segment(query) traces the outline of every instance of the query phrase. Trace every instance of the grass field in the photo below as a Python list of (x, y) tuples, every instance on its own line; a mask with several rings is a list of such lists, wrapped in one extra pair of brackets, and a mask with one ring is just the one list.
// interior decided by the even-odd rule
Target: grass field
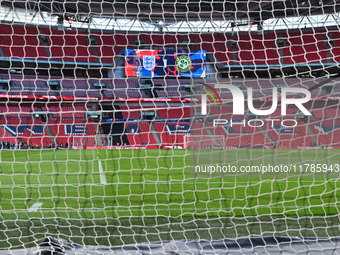
[[(0, 152), (1, 160), (1, 181), (0, 203), (1, 209), (0, 240), (8, 240), (0, 243), (0, 247), (10, 247), (15, 248), (32, 246), (45, 236), (56, 236), (87, 244), (99, 244), (110, 245), (167, 239), (214, 238), (247, 236), (261, 233), (285, 235), (322, 236), (333, 236), (339, 234), (340, 180), (336, 178), (302, 176), (274, 179), (264, 175), (259, 178), (203, 178), (195, 179), (190, 177), (190, 151), (184, 150), (58, 150), (4, 151)], [(306, 162), (311, 163), (340, 164), (340, 150), (254, 150), (233, 150), (225, 152), (230, 163), (235, 165), (260, 164), (266, 163), (281, 164)]]

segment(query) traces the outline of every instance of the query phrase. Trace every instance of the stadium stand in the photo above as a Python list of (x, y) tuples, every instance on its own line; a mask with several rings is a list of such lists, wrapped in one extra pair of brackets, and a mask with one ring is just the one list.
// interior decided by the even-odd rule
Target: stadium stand
[[(149, 1), (16, 1), (0, 0), (0, 195), (0, 254), (112, 254), (226, 254), (339, 253), (339, 219), (340, 79), (340, 4), (333, 0), (231, 1), (205, 1), (201, 0)], [(262, 115), (251, 109), (250, 105), (259, 110), (267, 110), (275, 105), (274, 113)], [(292, 90), (287, 96), (296, 102), (283, 100), (285, 88)], [(289, 167), (289, 171), (274, 171), (278, 167)], [(286, 120), (297, 125), (282, 125)], [(223, 171), (234, 167), (235, 173)], [(273, 91), (277, 91), (277, 102), (273, 96)], [(281, 111), (287, 103), (286, 114)], [(227, 89), (223, 85), (235, 86)]]
[[(126, 47), (134, 46), (137, 41), (152, 44), (157, 48), (166, 46), (170, 50), (185, 44), (196, 50), (206, 50), (208, 54), (212, 54), (214, 61), (229, 66), (237, 65), (318, 64), (322, 65), (338, 61), (338, 40), (340, 33), (335, 29), (318, 28), (313, 31), (309, 29), (301, 30), (267, 31), (261, 34), (254, 32), (241, 32), (234, 34), (211, 33), (186, 36), (170, 33), (165, 36), (155, 33), (151, 34), (103, 33), (96, 32), (89, 34), (83, 30), (60, 30), (56, 27), (49, 28), (32, 26), (9, 25), (1, 24), (0, 28), (2, 36), (0, 40), (0, 47), (5, 57), (28, 59), (96, 63), (115, 63), (124, 57), (124, 51)], [(96, 79), (75, 79), (65, 76), (26, 75), (2, 73), (1, 79), (11, 81), (11, 86), (6, 90), (2, 89), (1, 93), (9, 95), (25, 96), (73, 98), (95, 98), (99, 99), (126, 98), (148, 98), (144, 89), (139, 88), (139, 83), (144, 82), (136, 79), (110, 79), (106, 78)], [(328, 79), (324, 77), (316, 78), (306, 74), (306, 77), (292, 78), (279, 77), (275, 79), (233, 79), (232, 84), (238, 86), (245, 92), (247, 88), (252, 87), (254, 100), (270, 97), (272, 93), (272, 88), (284, 86), (293, 87), (303, 87), (311, 89), (312, 98), (336, 97), (339, 93), (339, 87), (329, 90), (324, 86), (316, 87)], [(63, 104), (59, 106), (47, 104), (40, 109), (50, 112), (53, 117), (50, 121), (51, 127), (58, 143), (70, 141), (69, 135), (64, 133), (62, 126), (73, 123), (86, 126), (87, 135), (96, 136), (94, 125), (88, 125), (88, 121), (84, 115), (87, 110), (74, 108)], [(273, 143), (267, 139), (262, 130), (255, 129), (246, 131), (235, 128), (212, 127), (212, 122), (207, 122), (208, 127), (217, 135), (228, 137), (226, 146), (236, 143), (245, 147), (251, 139), (254, 145)], [(154, 125), (163, 144), (169, 145), (173, 142), (183, 144), (183, 135), (175, 135), (168, 132), (166, 121), (170, 119), (190, 118), (189, 108), (175, 109), (164, 109), (160, 107), (157, 111), (157, 121)], [(203, 82), (208, 84), (210, 80), (174, 79), (155, 79), (153, 83), (158, 85), (157, 98), (183, 98), (190, 97), (190, 93), (183, 85), (198, 86)], [(304, 123), (300, 122), (297, 128), (293, 131), (264, 127), (264, 132), (275, 141), (292, 141), (289, 145), (309, 144), (316, 143), (309, 136)], [(141, 134), (128, 135), (130, 145), (157, 144), (148, 124), (141, 122), (138, 128)], [(140, 107), (128, 105), (120, 105), (124, 119), (140, 119)], [(311, 122), (310, 127), (316, 135), (320, 143), (326, 143), (325, 133), (321, 135), (323, 128), (315, 126)], [(192, 132), (204, 135), (208, 135), (200, 123), (192, 123)], [(61, 86), (58, 90), (52, 90), (46, 83), (50, 81), (59, 81)], [(6, 115), (11, 125), (16, 125), (21, 117)], [(99, 81), (105, 83), (107, 87), (101, 89), (95, 88), (92, 84)], [(222, 91), (219, 95), (223, 99), (231, 98), (231, 93)], [(39, 145), (46, 146), (48, 139), (45, 133)], [(330, 55), (326, 43), (333, 40)], [(229, 79), (221, 79), (221, 83), (230, 83)], [(20, 121), (32, 124), (26, 117)], [(12, 113), (19, 109), (6, 109)], [(125, 129), (132, 125), (126, 122)], [(204, 93), (201, 91), (194, 92), (199, 95)], [(325, 125), (332, 129), (328, 121)], [(283, 55), (279, 55), (282, 47)], [(209, 84), (214, 87), (214, 81)], [(337, 79), (332, 79), (335, 84)], [(241, 137), (236, 138), (237, 134)]]
[[(236, 34), (222, 34), (222, 33), (194, 35), (189, 36), (187, 44), (194, 46), (196, 50), (206, 50), (209, 54), (213, 54), (216, 61), (229, 65), (237, 64), (242, 65), (263, 65), (280, 64), (280, 58), (283, 57), (283, 64), (314, 63), (338, 62), (339, 58), (338, 44), (340, 33), (335, 29), (316, 28), (316, 29), (281, 31), (275, 32), (269, 31), (259, 34), (255, 32), (240, 32)], [(86, 62), (96, 63), (98, 59), (103, 63), (113, 63), (115, 58), (124, 56), (123, 50), (127, 47), (132, 47), (137, 39), (145, 41), (149, 46), (174, 48), (181, 45), (184, 39), (182, 35), (169, 33), (165, 36), (154, 34), (144, 34), (140, 36), (136, 34), (117, 33), (111, 34), (107, 32), (103, 33), (89, 33), (79, 30), (59, 30), (55, 28), (39, 28), (32, 26), (13, 26), (1, 24), (0, 28), (2, 36), (0, 46), (6, 57), (39, 59), (43, 60), (50, 59), (57, 61)], [(336, 42), (332, 47), (331, 59), (327, 59), (327, 40)], [(228, 41), (235, 42), (236, 51), (232, 51), (233, 46)], [(283, 48), (283, 56), (279, 56), (279, 47)], [(91, 45), (90, 38), (94, 38), (95, 43)], [(282, 46), (277, 42), (281, 40)], [(233, 55), (237, 56), (236, 60)]]

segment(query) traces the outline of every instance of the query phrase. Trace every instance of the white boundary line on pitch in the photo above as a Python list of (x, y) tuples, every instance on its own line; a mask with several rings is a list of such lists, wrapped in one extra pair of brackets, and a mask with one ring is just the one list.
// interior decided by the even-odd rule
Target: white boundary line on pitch
[(101, 184), (105, 184), (103, 185), (107, 184), (107, 183), (104, 171), (103, 170), (102, 164), (100, 160), (98, 160), (99, 168), (100, 180)]
[(42, 205), (42, 203), (35, 203), (26, 211), (29, 212), (37, 212), (40, 208)]

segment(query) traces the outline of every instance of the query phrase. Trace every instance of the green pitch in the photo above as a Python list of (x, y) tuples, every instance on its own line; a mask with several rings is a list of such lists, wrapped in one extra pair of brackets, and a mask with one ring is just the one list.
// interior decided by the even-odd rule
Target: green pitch
[[(261, 233), (268, 227), (268, 233), (277, 232), (283, 236), (305, 222), (304, 235), (311, 236), (319, 235), (323, 236), (336, 235), (333, 225), (338, 226), (339, 222), (336, 218), (340, 208), (340, 180), (335, 178), (296, 176), (274, 179), (264, 175), (259, 178), (227, 178), (193, 179), (190, 174), (190, 150), (35, 150), (31, 151), (1, 151), (1, 168), (0, 181), (1, 185), (0, 202), (1, 213), (0, 238), (5, 241), (0, 246), (17, 248), (31, 245), (48, 234), (88, 244), (102, 244), (109, 245), (175, 238), (232, 237)], [(340, 164), (340, 150), (270, 150), (255, 149), (227, 151), (228, 160), (231, 164), (240, 165), (269, 163), (273, 164), (302, 163)], [(253, 221), (255, 225), (251, 231), (248, 223)], [(206, 230), (193, 231), (200, 226)], [(146, 227), (158, 225), (159, 229)], [(301, 231), (296, 230), (296, 235), (301, 235)], [(319, 230), (315, 231), (315, 226), (320, 226)]]

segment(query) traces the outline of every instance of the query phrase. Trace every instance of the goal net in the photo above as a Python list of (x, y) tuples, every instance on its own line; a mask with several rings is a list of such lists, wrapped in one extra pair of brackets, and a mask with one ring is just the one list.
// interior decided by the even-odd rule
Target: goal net
[(254, 253), (339, 252), (339, 231), (340, 113), (339, 63), (340, 59), (339, 4), (334, 1), (226, 1), (219, 3), (202, 1), (148, 2), (91, 1), (88, 5), (81, 1), (28, 1), (24, 3), (2, 0), (0, 6), (0, 218), (0, 254), (87, 253), (114, 254), (195, 254)]

